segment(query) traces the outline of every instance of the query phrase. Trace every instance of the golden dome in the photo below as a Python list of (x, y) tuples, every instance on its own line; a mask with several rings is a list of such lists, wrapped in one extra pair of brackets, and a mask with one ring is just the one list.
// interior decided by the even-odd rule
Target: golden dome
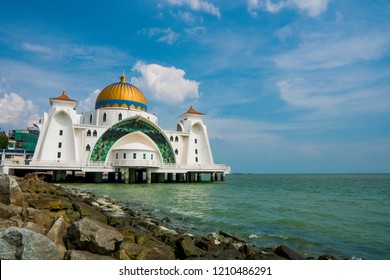
[(120, 82), (109, 85), (103, 89), (97, 97), (95, 105), (95, 109), (106, 108), (116, 108), (135, 109), (145, 111), (147, 111), (147, 103), (145, 98), (142, 92), (138, 88), (133, 85), (126, 83), (126, 77), (123, 72), (120, 78)]

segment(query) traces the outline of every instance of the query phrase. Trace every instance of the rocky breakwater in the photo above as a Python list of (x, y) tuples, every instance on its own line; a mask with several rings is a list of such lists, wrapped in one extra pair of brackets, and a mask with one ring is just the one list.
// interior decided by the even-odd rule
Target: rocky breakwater
[(303, 259), (303, 257), (286, 246), (264, 249), (248, 245), (245, 241), (227, 233), (220, 232), (206, 236), (194, 236), (177, 229), (169, 229), (169, 217), (161, 221), (150, 217), (142, 217), (134, 211), (118, 204), (111, 200), (96, 197), (91, 194), (72, 188), (63, 187), (45, 182), (33, 175), (23, 178), (15, 178), (11, 176), (0, 174), (0, 259), (4, 260), (27, 259), (108, 260), (139, 260), (212, 259)]

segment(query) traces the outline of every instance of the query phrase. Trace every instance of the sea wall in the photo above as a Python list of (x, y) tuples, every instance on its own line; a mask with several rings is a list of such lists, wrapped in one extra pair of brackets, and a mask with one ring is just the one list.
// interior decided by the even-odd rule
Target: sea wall
[[(235, 259), (241, 260), (248, 259), (278, 260), (283, 259), (304, 259), (300, 254), (283, 245), (276, 248), (260, 248), (249, 245), (246, 241), (227, 233), (221, 231), (207, 236), (196, 236), (178, 229), (172, 229), (169, 225), (169, 217), (159, 220), (152, 217), (142, 217), (133, 209), (127, 208), (112, 200), (96, 197), (92, 194), (73, 188), (47, 183), (34, 175), (30, 175), (24, 178), (18, 178), (0, 173), (0, 259), (6, 260), (51, 259), (82, 260), (156, 260), (197, 259), (218, 260)], [(321, 259), (332, 258), (323, 255)]]

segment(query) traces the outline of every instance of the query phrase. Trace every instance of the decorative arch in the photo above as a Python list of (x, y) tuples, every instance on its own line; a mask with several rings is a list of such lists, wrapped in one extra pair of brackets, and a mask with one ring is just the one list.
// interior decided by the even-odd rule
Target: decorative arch
[(128, 134), (135, 132), (141, 132), (145, 134), (154, 141), (157, 146), (162, 157), (164, 163), (175, 163), (174, 156), (171, 147), (169, 143), (162, 133), (152, 125), (138, 118), (136, 119), (128, 119), (116, 124), (108, 129), (99, 139), (95, 145), (91, 154), (90, 161), (105, 161), (108, 153), (111, 148), (119, 139)]

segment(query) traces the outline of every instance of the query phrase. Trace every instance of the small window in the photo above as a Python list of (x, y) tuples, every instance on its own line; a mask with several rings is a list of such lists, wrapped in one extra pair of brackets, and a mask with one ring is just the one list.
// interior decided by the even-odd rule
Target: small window
[(59, 135), (62, 136), (63, 134), (63, 130), (59, 130)]
[(178, 155), (178, 151), (179, 150), (175, 149), (175, 155)]
[(97, 131), (95, 129), (93, 132), (93, 137), (97, 137)]
[(195, 149), (195, 154), (198, 154), (198, 149)]
[(123, 154), (123, 159), (126, 159), (126, 153)]
[(175, 137), (175, 142), (178, 142), (179, 140), (178, 136)]
[(106, 122), (107, 120), (107, 116), (105, 112), (103, 115), (103, 122)]
[(118, 153), (116, 153), (116, 159), (118, 159)]
[(195, 161), (198, 162), (198, 157), (197, 158), (196, 156)]
[(155, 159), (154, 158), (154, 155), (152, 153), (151, 155), (151, 160)]
[(87, 133), (87, 137), (90, 137), (91, 135), (91, 130), (88, 130)]
[(92, 123), (92, 119), (93, 117), (91, 113), (89, 120), (90, 123)]
[(118, 121), (121, 121), (122, 119), (122, 114), (120, 112), (118, 116)]
[(172, 135), (170, 138), (171, 143), (172, 141), (173, 143), (173, 139), (174, 139)]
[(58, 144), (58, 148), (62, 148), (62, 142), (59, 142)]
[(136, 153), (133, 153), (133, 159), (136, 159)]
[(61, 152), (58, 152), (57, 154), (57, 158), (61, 158)]
[(194, 142), (195, 140), (195, 144), (197, 144), (197, 139), (195, 138)]
[(90, 146), (89, 143), (86, 147), (86, 151), (90, 151)]
[(146, 159), (146, 154), (144, 152), (143, 157), (143, 159)]

